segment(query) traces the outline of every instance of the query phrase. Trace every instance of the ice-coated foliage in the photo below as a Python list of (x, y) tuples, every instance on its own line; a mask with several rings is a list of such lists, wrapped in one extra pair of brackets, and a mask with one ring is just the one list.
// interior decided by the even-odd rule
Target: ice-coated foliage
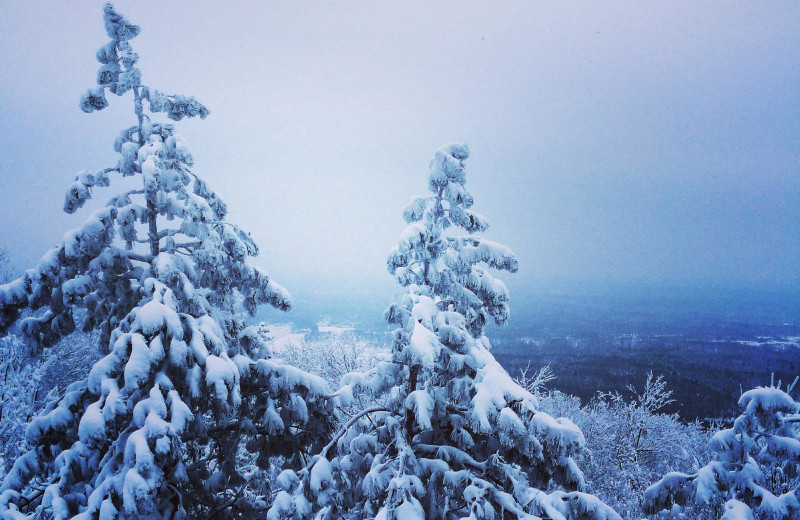
[(721, 520), (795, 520), (800, 518), (800, 404), (791, 397), (792, 385), (784, 392), (779, 386), (761, 387), (745, 392), (738, 401), (744, 412), (734, 421), (732, 428), (720, 430), (711, 438), (712, 461), (691, 475), (672, 471), (645, 491), (645, 510), (652, 513), (676, 505), (725, 503)]
[(237, 308), (240, 303), (251, 313), (263, 302), (286, 311), (292, 303), (287, 292), (246, 260), (259, 252), (249, 235), (225, 220), (226, 204), (192, 170), (192, 155), (171, 124), (156, 122), (151, 116), (164, 111), (172, 120), (209, 114), (194, 98), (165, 95), (142, 84), (130, 40), (140, 32), (108, 3), (104, 8), (105, 29), (112, 40), (98, 51), (98, 86), (82, 97), (81, 108), (87, 113), (107, 106), (106, 93), (132, 94), (136, 124), (122, 131), (113, 146), (120, 156), (116, 165), (96, 173), (80, 172), (67, 192), (64, 209), (73, 213), (116, 175), (138, 177), (142, 188), (118, 194), (75, 229), (20, 278), (0, 287), (0, 326), (8, 328), (25, 308), (35, 313), (19, 323), (28, 344), (50, 346), (76, 329), (76, 315), (86, 316), (81, 325), (88, 330), (99, 330), (101, 357), (87, 377), (71, 384), (60, 401), (51, 403), (27, 428), (28, 451), (18, 459), (0, 487), (0, 517), (65, 519), (250, 518), (267, 504), (246, 490), (275, 459), (299, 468), (303, 452), (324, 443), (332, 427), (328, 418), (337, 403), (324, 380), (264, 356), (265, 350), (248, 332)]
[[(707, 432), (697, 423), (683, 424), (677, 415), (661, 413), (661, 408), (671, 402), (671, 391), (667, 390), (663, 377), (648, 376), (642, 391), (629, 387), (634, 398), (628, 400), (618, 393), (600, 393), (583, 406), (579, 398), (554, 390), (545, 390), (541, 385), (554, 378), (548, 364), (531, 377), (526, 369), (518, 380), (539, 398), (540, 408), (552, 415), (562, 415), (572, 419), (585, 435), (587, 450), (580, 453), (576, 460), (584, 472), (588, 490), (616, 510), (624, 520), (639, 520), (643, 518), (642, 503), (644, 489), (665, 473), (671, 471), (693, 471), (708, 461)], [(704, 520), (717, 520), (712, 507), (695, 506), (664, 518)]]
[(386, 360), (389, 356), (388, 349), (378, 348), (368, 340), (352, 332), (344, 332), (340, 334), (330, 334), (314, 339), (303, 339), (295, 344), (289, 344), (279, 353), (274, 354), (292, 365), (321, 376), (333, 387), (339, 387), (343, 378), (347, 373), (365, 371), (373, 367), (380, 361)]
[(2, 461), (0, 480), (9, 470), (8, 464), (13, 462), (26, 451), (25, 432), (28, 422), (39, 414), (45, 405), (58, 398), (66, 387), (80, 377), (85, 377), (95, 361), (101, 357), (96, 347), (97, 334), (85, 334), (77, 332), (64, 338), (54, 347), (37, 354), (30, 351), (17, 334), (11, 333), (0, 338), (0, 457)]
[(39, 410), (39, 403), (47, 398), (41, 384), (45, 367), (43, 362), (29, 356), (29, 350), (16, 335), (10, 334), (0, 338), (0, 379), (2, 391), (0, 393), (0, 467), (0, 476), (5, 475), (8, 461), (13, 461), (25, 451), (24, 434), (27, 423)]
[(304, 469), (286, 476), (266, 518), (273, 520), (292, 518), (405, 520), (534, 518), (565, 519), (619, 519), (617, 513), (594, 497), (582, 493), (583, 476), (572, 458), (585, 441), (579, 429), (569, 419), (556, 419), (538, 410), (535, 396), (515, 383), (493, 357), (483, 330), (489, 317), (502, 324), (508, 317), (508, 293), (504, 284), (489, 273), (490, 268), (517, 271), (517, 260), (507, 247), (483, 239), (475, 233), (486, 230), (486, 220), (471, 209), (473, 198), (465, 189), (464, 161), (469, 157), (466, 145), (456, 144), (440, 149), (431, 163), (429, 181), (431, 196), (414, 199), (403, 213), (409, 224), (389, 258), (389, 270), (409, 291), (385, 313), (389, 322), (397, 325), (391, 359), (366, 372), (345, 375), (340, 397), (365, 391), (384, 396), (380, 404), (354, 414), (321, 452), (311, 459)]

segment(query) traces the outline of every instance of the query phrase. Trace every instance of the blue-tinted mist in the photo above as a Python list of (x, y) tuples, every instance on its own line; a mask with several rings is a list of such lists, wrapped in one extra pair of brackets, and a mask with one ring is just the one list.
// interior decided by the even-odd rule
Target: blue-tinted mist
[[(520, 272), (507, 278), (515, 317), (525, 315), (513, 304), (539, 292), (589, 286), (612, 290), (687, 287), (696, 292), (734, 288), (755, 291), (797, 292), (800, 282), (800, 193), (797, 93), (800, 89), (800, 6), (796, 3), (701, 5), (691, 2), (650, 5), (583, 3), (579, 7), (536, 2), (394, 3), (340, 2), (330, 4), (121, 1), (116, 6), (144, 29), (135, 42), (144, 76), (154, 84), (195, 95), (213, 111), (207, 121), (186, 121), (178, 125), (195, 152), (196, 169), (229, 202), (231, 219), (252, 233), (264, 252), (257, 262), (295, 293), (299, 305), (314, 300), (313, 294), (366, 294), (388, 304), (396, 290), (385, 270), (385, 257), (404, 225), (400, 215), (407, 198), (425, 191), (428, 160), (442, 143), (461, 139), (471, 145), (467, 181), (478, 210), (492, 221), (487, 236), (510, 246), (520, 256)], [(66, 216), (61, 211), (64, 191), (77, 171), (105, 167), (115, 158), (110, 146), (118, 130), (131, 124), (131, 111), (118, 102), (99, 114), (81, 114), (77, 100), (95, 78), (94, 52), (106, 39), (100, 23), (102, 2), (4, 3), (0, 26), (0, 241), (20, 269), (33, 265), (41, 254), (88, 213)], [(109, 197), (98, 189), (98, 204)]]

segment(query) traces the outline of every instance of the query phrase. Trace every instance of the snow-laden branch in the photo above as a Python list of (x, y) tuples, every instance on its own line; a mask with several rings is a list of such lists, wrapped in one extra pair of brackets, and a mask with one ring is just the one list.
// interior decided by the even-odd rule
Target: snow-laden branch
[[(376, 406), (363, 410), (352, 416), (348, 422), (334, 435), (330, 441), (319, 453), (320, 457), (326, 458), (328, 453), (336, 444), (360, 418), (373, 413), (382, 412), (390, 412), (388, 408), (380, 406)], [(309, 465), (306, 469), (310, 469)]]

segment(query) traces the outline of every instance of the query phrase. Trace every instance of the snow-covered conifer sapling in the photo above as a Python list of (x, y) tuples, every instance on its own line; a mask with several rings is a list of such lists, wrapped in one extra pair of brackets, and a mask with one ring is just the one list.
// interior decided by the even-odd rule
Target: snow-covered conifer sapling
[(619, 519), (616, 513), (597, 498), (582, 492), (583, 477), (572, 457), (585, 441), (580, 431), (569, 419), (557, 419), (537, 410), (537, 398), (514, 382), (493, 356), (484, 329), (490, 319), (502, 325), (509, 317), (507, 286), (492, 274), (492, 270), (516, 272), (519, 263), (509, 248), (479, 236), (488, 226), (487, 220), (472, 209), (473, 198), (465, 187), (465, 162), (470, 152), (465, 144), (452, 144), (438, 150), (430, 164), (427, 196), (414, 198), (403, 212), (408, 227), (401, 233), (399, 245), (389, 253), (388, 270), (408, 292), (384, 313), (389, 323), (396, 324), (391, 361), (380, 363), (369, 372), (346, 374), (340, 394), (366, 391), (383, 395), (385, 405), (369, 408), (353, 416), (301, 473), (287, 471), (279, 483), (285, 490), (278, 495), (267, 517), (271, 520), (291, 518), (408, 520), (503, 519)]

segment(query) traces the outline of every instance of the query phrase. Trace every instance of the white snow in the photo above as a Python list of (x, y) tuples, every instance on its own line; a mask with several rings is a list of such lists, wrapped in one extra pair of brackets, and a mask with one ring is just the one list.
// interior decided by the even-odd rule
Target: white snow
[(168, 331), (171, 336), (180, 339), (182, 338), (183, 332), (179, 316), (173, 309), (154, 298), (154, 299), (137, 309), (136, 310), (136, 317), (132, 330), (139, 331), (148, 336), (153, 335), (162, 330)]
[(137, 333), (132, 333), (126, 335), (130, 343), (131, 354), (125, 365), (124, 372), (125, 384), (125, 388), (130, 390), (138, 387), (139, 384), (148, 378), (151, 367), (151, 359), (150, 350), (147, 345), (143, 336)]
[(89, 405), (84, 412), (80, 420), (78, 431), (81, 442), (88, 444), (94, 441), (103, 441), (105, 438), (105, 423), (99, 403), (96, 402)]
[(329, 461), (323, 457), (319, 457), (310, 472), (309, 486), (314, 493), (318, 493), (326, 487), (328, 487), (333, 479), (331, 466)]
[(234, 384), (238, 382), (239, 375), (236, 366), (228, 359), (226, 353), (221, 356), (209, 355), (206, 359), (206, 384), (213, 387), (215, 392), (216, 398), (221, 402), (226, 402), (228, 397), (229, 388), (232, 388)]
[(425, 390), (416, 390), (408, 395), (405, 405), (407, 409), (414, 410), (417, 422), (422, 429), (431, 429), (431, 417), (435, 404), (433, 397)]
[(441, 347), (438, 337), (421, 323), (415, 321), (413, 332), (409, 341), (409, 345), (404, 349), (404, 354), (406, 354), (410, 363), (422, 365), (423, 367), (432, 368), (437, 357), (438, 357)]

